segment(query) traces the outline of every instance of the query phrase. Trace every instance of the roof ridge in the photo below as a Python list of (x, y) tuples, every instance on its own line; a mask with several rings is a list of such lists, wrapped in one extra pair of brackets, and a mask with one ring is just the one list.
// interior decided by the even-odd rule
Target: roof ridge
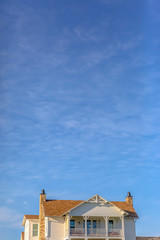
[[(61, 216), (68, 211), (76, 207), (78, 207), (79, 204), (84, 202), (86, 201), (78, 200), (51, 200), (49, 201), (44, 201), (43, 204), (44, 208), (45, 216)], [(126, 212), (129, 214), (129, 217), (138, 218), (138, 217), (133, 206), (125, 201), (109, 201), (117, 207)]]
[[(69, 199), (46, 199), (46, 202), (49, 201), (47, 202), (52, 201), (80, 201), (85, 202), (85, 200)], [(120, 202), (125, 203), (131, 205), (125, 201), (120, 201), (108, 200), (108, 202)]]
[(24, 216), (39, 216), (39, 214), (24, 214)]
[(46, 199), (46, 201), (86, 201), (84, 200), (74, 200), (60, 199)]

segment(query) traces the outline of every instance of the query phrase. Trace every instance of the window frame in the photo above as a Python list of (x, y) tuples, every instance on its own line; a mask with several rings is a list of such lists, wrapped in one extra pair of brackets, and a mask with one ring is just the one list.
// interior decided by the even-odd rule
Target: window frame
[[(70, 220), (70, 229), (75, 229), (75, 220)], [(71, 222), (74, 223), (72, 226)]]
[[(32, 237), (38, 237), (39, 235), (39, 224), (37, 223), (33, 223), (32, 226)], [(37, 228), (38, 229), (34, 229), (35, 225)]]
[(92, 228), (95, 229), (97, 228), (97, 224), (98, 224), (97, 220), (92, 220)]
[(113, 230), (113, 226), (114, 222), (113, 220), (109, 220), (109, 224), (108, 222), (109, 227), (109, 231), (112, 231)]

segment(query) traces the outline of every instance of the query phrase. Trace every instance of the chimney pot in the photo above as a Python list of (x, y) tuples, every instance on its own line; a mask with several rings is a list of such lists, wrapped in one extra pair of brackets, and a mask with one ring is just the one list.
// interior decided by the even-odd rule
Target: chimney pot
[(129, 196), (127, 197), (131, 197), (131, 193), (129, 191), (127, 195)]
[(42, 189), (41, 191), (41, 195), (42, 193), (43, 195), (46, 194), (44, 189)]
[(127, 203), (133, 205), (133, 197), (132, 197), (130, 192), (127, 193), (126, 201)]

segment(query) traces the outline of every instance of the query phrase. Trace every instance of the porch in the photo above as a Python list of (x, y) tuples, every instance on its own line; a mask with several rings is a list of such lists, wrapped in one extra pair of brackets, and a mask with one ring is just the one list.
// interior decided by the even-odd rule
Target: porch
[(90, 240), (94, 239), (95, 240), (124, 240), (124, 217), (111, 217), (113, 216), (107, 217), (109, 216), (103, 217), (93, 217), (89, 216), (81, 217), (72, 216), (68, 216), (67, 218), (66, 216), (65, 227), (65, 240), (69, 239), (74, 240), (74, 239), (79, 240)]

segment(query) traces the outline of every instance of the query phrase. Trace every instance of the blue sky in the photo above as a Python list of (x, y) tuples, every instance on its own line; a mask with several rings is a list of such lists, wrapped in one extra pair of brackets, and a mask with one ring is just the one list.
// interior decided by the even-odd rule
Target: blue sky
[(1, 192), (0, 197), (0, 229), (2, 240), (13, 240), (20, 239), (20, 234), (23, 229), (21, 223), (24, 214), (38, 214), (38, 205), (40, 190), (45, 188), (48, 198), (65, 199), (87, 199), (97, 193), (108, 200), (123, 201), (129, 190), (134, 197), (134, 206), (140, 218), (136, 223), (137, 235), (160, 235), (160, 220), (159, 216), (160, 208), (160, 118), (160, 15), (160, 0), (136, 0), (132, 1), (124, 0), (36, 0), (2, 0), (0, 8), (1, 19), (0, 24), (1, 33), (0, 54), (0, 169)]

